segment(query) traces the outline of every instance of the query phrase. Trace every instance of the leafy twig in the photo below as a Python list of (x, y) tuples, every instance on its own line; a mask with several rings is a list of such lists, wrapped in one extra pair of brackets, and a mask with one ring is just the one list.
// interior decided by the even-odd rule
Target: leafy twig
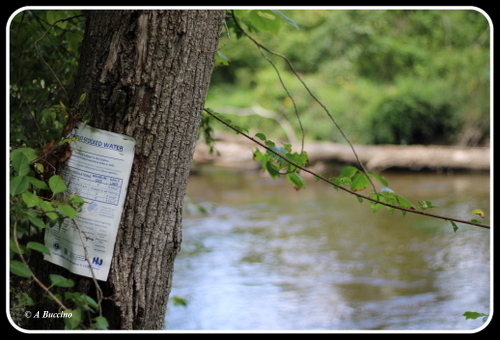
[(259, 47), (259, 50), (261, 54), (272, 66), (275, 70), (277, 74), (279, 80), (283, 88), (292, 102), (294, 109), (295, 114), (297, 118), (301, 132), (301, 152), (304, 151), (305, 135), (303, 126), (298, 111), (296, 103), (293, 97), (286, 86), (283, 81), (280, 73), (273, 61), (269, 58), (263, 53), (263, 49)]
[[(32, 271), (31, 272), (31, 276), (36, 283), (58, 304), (63, 310), (68, 310), (68, 308), (40, 281)], [(13, 237), (16, 247), (19, 256), (24, 265), (29, 268), (29, 266), (27, 262), (22, 254), (17, 237), (17, 222), (14, 222), (13, 229)]]
[(367, 177), (372, 187), (374, 192), (376, 192), (376, 188), (372, 181), (368, 175), (368, 172), (360, 160), (355, 149), (353, 145), (345, 134), (340, 126), (323, 103), (314, 95), (307, 85), (300, 76), (293, 66), (292, 62), (285, 56), (281, 54), (271, 50), (261, 44), (257, 41), (239, 25), (238, 21), (232, 10), (232, 16), (236, 26), (240, 31), (252, 41), (255, 45), (271, 54), (279, 57), (286, 61), (290, 69), (298, 80), (299, 80), (313, 100), (317, 102), (323, 109), (330, 119), (332, 121), (343, 137), (349, 145), (356, 159), (358, 164), (361, 168)]
[(424, 212), (419, 210), (411, 209), (398, 206), (388, 203), (380, 201), (351, 190), (343, 186), (337, 184), (324, 177), (323, 176), (312, 171), (289, 160), (281, 154), (275, 151), (237, 128), (226, 122), (209, 110), (205, 108), (204, 111), (211, 116), (231, 129), (247, 138), (253, 142), (299, 169), (312, 175), (319, 180), (321, 180), (333, 186), (359, 198), (378, 204), (401, 211), (439, 219), (452, 222), (456, 222), (466, 224), (483, 228), (490, 229), (490, 226), (465, 220), (458, 219)]

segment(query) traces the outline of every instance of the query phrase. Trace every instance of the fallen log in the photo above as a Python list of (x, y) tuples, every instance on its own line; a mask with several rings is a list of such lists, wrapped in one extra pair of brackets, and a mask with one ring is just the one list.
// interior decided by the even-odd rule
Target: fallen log
[[(419, 170), (423, 169), (438, 170), (446, 169), (467, 170), (474, 170), (489, 171), (490, 167), (490, 147), (466, 147), (431, 145), (358, 145), (354, 147), (359, 158), (368, 170), (375, 170), (380, 171), (391, 168), (405, 168), (411, 170)], [(305, 147), (312, 162), (320, 160), (326, 161), (331, 160), (344, 163), (356, 164), (355, 156), (350, 146), (346, 145), (327, 143), (307, 143)]]
[[(438, 171), (447, 170), (463, 170), (490, 171), (490, 147), (467, 147), (432, 145), (355, 145), (354, 147), (360, 160), (369, 171), (380, 171), (392, 168), (415, 170), (425, 169)], [(259, 168), (260, 164), (254, 161), (252, 150), (258, 147), (249, 141), (220, 140), (216, 142), (215, 147), (218, 154), (210, 155), (207, 147), (203, 141), (199, 141), (196, 147), (194, 157), (194, 166), (208, 163), (218, 166), (237, 168), (254, 169)], [(311, 166), (317, 163), (328, 163), (332, 162), (356, 165), (357, 163), (354, 153), (349, 145), (331, 143), (327, 142), (306, 142), (304, 148), (308, 154)]]

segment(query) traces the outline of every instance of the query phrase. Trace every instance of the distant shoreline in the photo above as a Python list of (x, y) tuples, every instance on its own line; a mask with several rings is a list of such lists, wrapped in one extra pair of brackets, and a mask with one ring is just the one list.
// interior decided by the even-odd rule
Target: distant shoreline
[[(453, 170), (462, 171), (490, 171), (490, 147), (468, 147), (433, 145), (355, 145), (354, 147), (360, 160), (369, 171), (381, 171), (391, 169), (403, 169), (415, 171), (424, 170), (440, 172)], [(223, 167), (244, 170), (259, 170), (260, 163), (254, 161), (252, 152), (257, 146), (249, 141), (229, 138), (216, 141), (214, 145), (217, 154), (210, 155), (204, 141), (198, 141), (195, 150), (193, 168), (208, 164)], [(327, 163), (356, 164), (356, 159), (349, 145), (331, 143), (327, 142), (306, 142), (304, 148), (309, 156), (309, 167), (317, 167)]]

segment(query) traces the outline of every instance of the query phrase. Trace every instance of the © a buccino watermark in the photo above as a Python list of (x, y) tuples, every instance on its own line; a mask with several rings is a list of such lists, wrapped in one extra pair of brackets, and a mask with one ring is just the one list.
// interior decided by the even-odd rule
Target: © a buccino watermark
[(23, 315), (27, 318), (71, 318), (73, 313), (64, 311), (60, 312), (55, 312), (43, 311), (41, 314), (41, 311), (38, 311), (33, 314), (31, 311), (26, 311)]

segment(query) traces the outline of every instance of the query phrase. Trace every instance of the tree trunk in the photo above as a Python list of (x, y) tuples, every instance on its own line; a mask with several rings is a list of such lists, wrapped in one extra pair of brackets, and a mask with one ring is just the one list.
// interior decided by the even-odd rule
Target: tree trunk
[[(103, 300), (103, 311), (112, 329), (162, 329), (169, 294), (171, 289), (174, 259), (180, 248), (182, 208), (197, 132), (213, 66), (214, 56), (225, 14), (224, 10), (132, 10), (128, 11), (90, 11), (87, 15), (86, 31), (81, 48), (81, 57), (73, 92), (74, 100), (84, 93), (88, 94), (80, 112), (91, 117), (89, 124), (95, 127), (132, 136), (136, 139), (135, 157), (122, 218), (118, 232), (110, 274), (107, 282), (101, 284), (105, 296), (113, 299)], [(65, 273), (65, 277), (71, 277), (80, 289), (92, 290), (93, 283), (89, 279)]]

